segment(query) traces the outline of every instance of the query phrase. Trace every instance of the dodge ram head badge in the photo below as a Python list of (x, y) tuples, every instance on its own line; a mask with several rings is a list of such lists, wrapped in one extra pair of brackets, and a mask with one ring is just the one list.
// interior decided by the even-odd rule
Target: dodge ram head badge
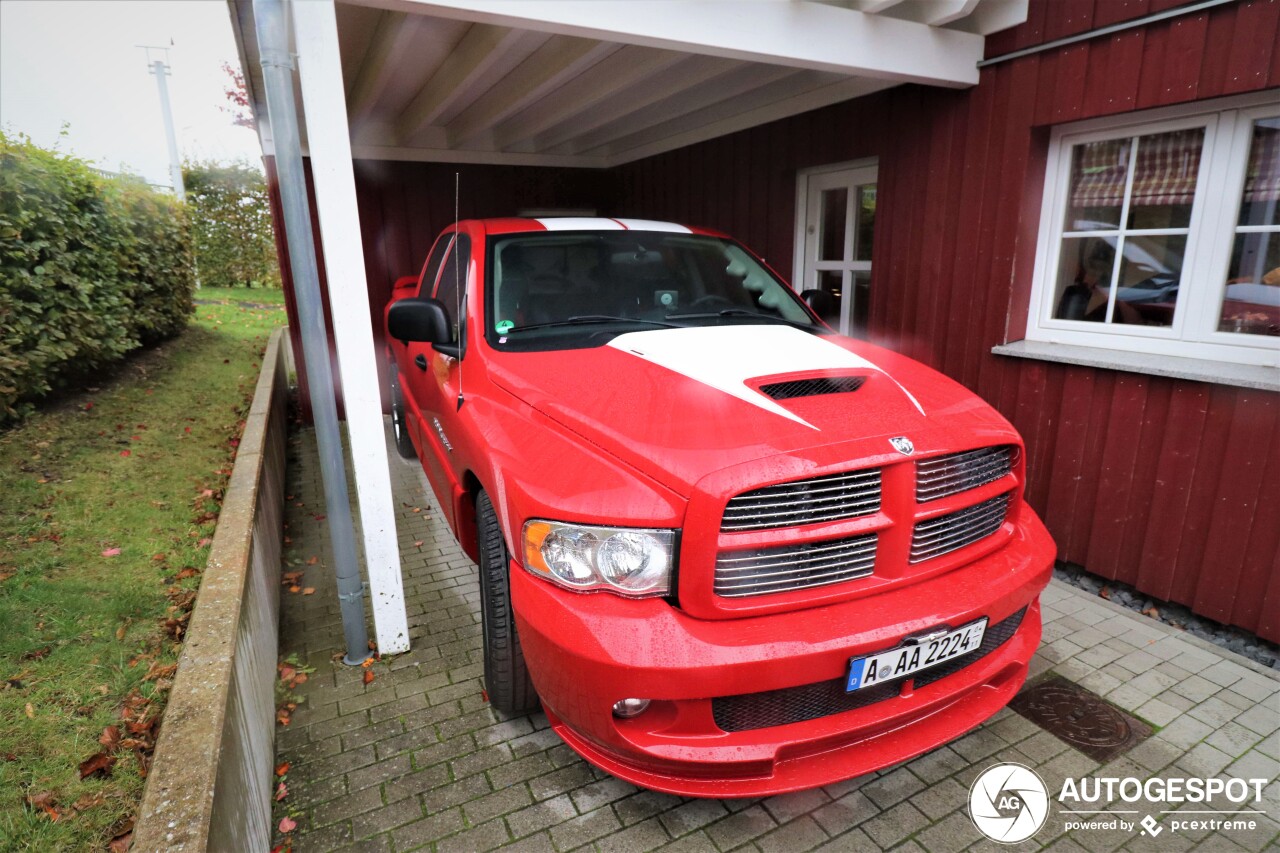
[[(504, 714), (543, 709), (556, 734), (596, 767), (641, 786), (687, 796), (756, 797), (818, 786), (904, 761), (962, 735), (1002, 708), (1021, 686), (1041, 634), (1039, 596), (1049, 577), (1056, 548), (1025, 499), (1023, 441), (1003, 417), (953, 380), (894, 352), (834, 334), (809, 307), (813, 293), (797, 294), (758, 258), (726, 235), (657, 221), (578, 218), (463, 220), (441, 234), (419, 275), (418, 288), (399, 288), (385, 314), (397, 450), (419, 458), (447, 522), (478, 567), (485, 681), (490, 703)], [(467, 406), (455, 405), (465, 370)]]

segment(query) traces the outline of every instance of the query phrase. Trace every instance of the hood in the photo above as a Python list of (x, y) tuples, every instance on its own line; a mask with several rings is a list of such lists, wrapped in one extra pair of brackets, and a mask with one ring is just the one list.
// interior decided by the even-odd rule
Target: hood
[(857, 439), (920, 435), (934, 430), (942, 417), (954, 428), (957, 420), (1005, 422), (975, 395), (935, 371), (889, 351), (846, 338), (814, 335), (788, 325), (740, 325), (651, 330), (623, 334), (601, 347), (545, 352), (497, 352), (491, 363), (491, 378), (499, 385), (574, 432), (682, 494), (709, 473), (744, 462)]

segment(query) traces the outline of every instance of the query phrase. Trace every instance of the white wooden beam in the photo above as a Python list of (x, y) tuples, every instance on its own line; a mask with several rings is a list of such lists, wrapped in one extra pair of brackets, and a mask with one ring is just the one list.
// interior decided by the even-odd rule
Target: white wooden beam
[(716, 120), (700, 126), (677, 132), (672, 135), (624, 150), (621, 146), (611, 146), (606, 162), (610, 168), (795, 115), (873, 93), (894, 86), (891, 81), (864, 79), (839, 81), (789, 98), (783, 99)]
[(575, 153), (600, 153), (595, 149), (604, 149), (606, 153), (611, 151), (609, 144), (637, 133), (650, 133), (674, 118), (700, 114), (782, 80), (803, 73), (788, 67), (757, 64), (742, 64), (700, 85), (677, 93), (644, 109), (632, 112), (594, 132), (573, 138), (564, 147)]
[(975, 85), (979, 79), (976, 64), (982, 58), (983, 38), (974, 35), (802, 0), (791, 2), (741, 2), (737, 0), (685, 0), (675, 7), (665, 0), (628, 0), (624, 2), (584, 2), (573, 0), (353, 0), (362, 4), (505, 27), (515, 27), (576, 36), (864, 77), (956, 87)]
[(359, 126), (367, 120), (378, 98), (396, 74), (407, 52), (411, 50), (425, 19), (394, 12), (384, 12), (372, 36), (347, 100), (352, 126)]
[(406, 108), (398, 126), (398, 138), (403, 141), (411, 141), (424, 129), (432, 125), (448, 110), (455, 106), (469, 81), (481, 75), (496, 63), (523, 38), (524, 33), (519, 30), (480, 24), (473, 24), (437, 71), (425, 84)]
[(569, 81), (542, 100), (534, 102), (495, 129), (495, 146), (503, 150), (513, 147), (560, 123), (571, 121), (596, 107), (615, 102), (626, 88), (684, 59), (683, 54), (667, 51), (657, 51), (625, 46), (603, 61), (588, 74)]
[(552, 37), (514, 70), (503, 84), (493, 89), (463, 112), (446, 128), (450, 147), (459, 147), (523, 109), (527, 104), (538, 100), (580, 75), (620, 49), (619, 45), (595, 40), (564, 37)]
[[(700, 85), (726, 72), (735, 65), (732, 61), (703, 56), (692, 56), (662, 52), (676, 60), (660, 67), (656, 73), (647, 73), (620, 86), (618, 79), (610, 78), (612, 86), (607, 91), (597, 85), (594, 90), (599, 98), (582, 98), (580, 109), (572, 110), (556, 124), (527, 140), (528, 150), (539, 151), (552, 150), (575, 138), (587, 135), (626, 116)], [(639, 48), (626, 48), (652, 55), (652, 51)], [(541, 115), (540, 107), (533, 112)]]
[(886, 11), (887, 15), (903, 20), (913, 21), (930, 26), (941, 26), (968, 16), (976, 6), (979, 0), (906, 0)]
[(291, 3), (303, 99), (329, 292), (329, 299), (344, 397), (371, 604), (379, 650), (385, 654), (408, 651), (409, 638), (380, 393), (379, 373), (373, 339), (341, 66), (333, 0), (309, 0)]
[(973, 12), (966, 17), (951, 23), (951, 28), (984, 36), (1025, 23), (1028, 12), (1028, 0), (981, 0)]

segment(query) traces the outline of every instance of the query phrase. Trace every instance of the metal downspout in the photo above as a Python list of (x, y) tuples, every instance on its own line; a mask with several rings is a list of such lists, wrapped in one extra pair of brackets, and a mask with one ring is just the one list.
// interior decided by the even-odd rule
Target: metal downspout
[(338, 424), (332, 371), (322, 302), (294, 96), (293, 81), (294, 62), (289, 52), (284, 0), (252, 0), (270, 124), (274, 138), (277, 173), (306, 368), (309, 375), (328, 525), (335, 561), (338, 594), (346, 644), (345, 664), (358, 665), (370, 656), (364, 609), (364, 596), (349, 500), (344, 453)]

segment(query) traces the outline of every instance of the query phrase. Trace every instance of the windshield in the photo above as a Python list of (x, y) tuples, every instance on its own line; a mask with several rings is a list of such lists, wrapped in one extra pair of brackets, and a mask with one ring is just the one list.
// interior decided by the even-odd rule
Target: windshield
[(563, 348), (597, 346), (624, 332), (666, 327), (752, 323), (781, 323), (824, 332), (793, 293), (738, 244), (722, 238), (680, 233), (630, 231), (577, 233), (537, 232), (492, 237), (488, 265), (486, 330), (492, 343), (508, 348)]

